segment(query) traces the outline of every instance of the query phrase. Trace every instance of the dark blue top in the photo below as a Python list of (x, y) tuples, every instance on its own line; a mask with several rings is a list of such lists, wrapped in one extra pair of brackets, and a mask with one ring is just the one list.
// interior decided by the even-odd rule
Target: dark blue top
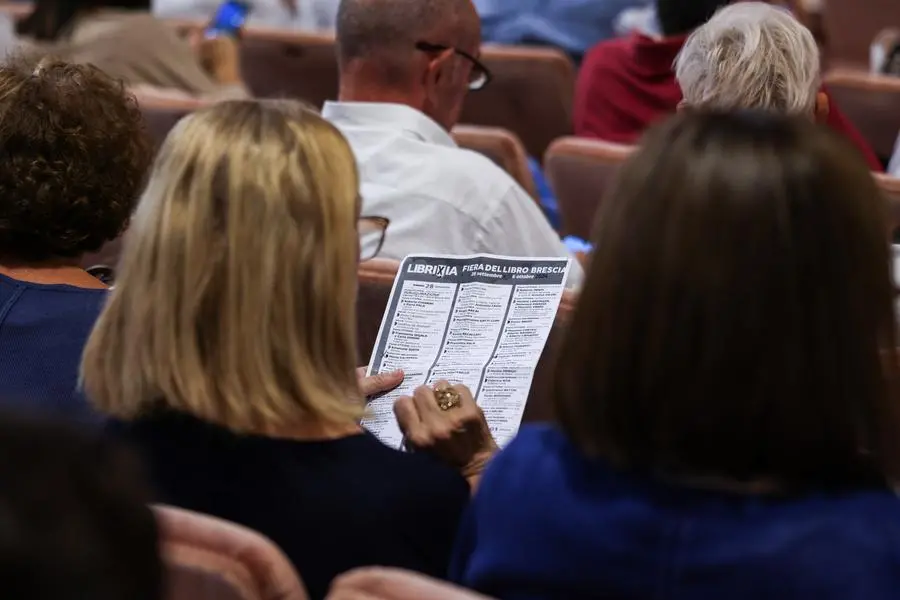
[(79, 366), (86, 341), (108, 294), (107, 290), (83, 288), (68, 285), (27, 283), (0, 274), (0, 406), (6, 409), (32, 411), (81, 422), (95, 419), (84, 398), (77, 390)]
[(489, 466), (462, 526), (451, 572), (452, 578), (481, 592), (506, 600), (541, 598), (575, 600), (590, 598), (692, 600), (885, 600), (900, 597), (900, 501), (886, 489), (777, 498), (688, 488), (616, 471), (581, 456), (562, 434), (547, 426), (523, 428), (518, 437)]
[(457, 528), (470, 494), (468, 485), (460, 474), (424, 456), (397, 452), (365, 433), (328, 441), (303, 441), (239, 435), (188, 416), (174, 413), (160, 413), (132, 423), (110, 423), (111, 432), (134, 442), (146, 460), (157, 501), (217, 516), (255, 529), (272, 539), (295, 564), (313, 600), (324, 597), (333, 577), (357, 566), (380, 565), (397, 566), (445, 578)]

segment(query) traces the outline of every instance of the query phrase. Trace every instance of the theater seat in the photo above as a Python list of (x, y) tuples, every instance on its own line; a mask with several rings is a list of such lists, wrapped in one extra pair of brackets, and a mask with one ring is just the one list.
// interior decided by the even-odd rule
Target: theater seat
[(896, 0), (824, 0), (823, 5), (823, 19), (829, 64), (836, 65), (851, 65), (864, 68), (869, 64), (869, 46), (876, 35), (883, 27), (900, 25), (900, 3)]
[(544, 164), (548, 180), (557, 198), (562, 218), (563, 233), (587, 239), (590, 235), (595, 212), (602, 198), (621, 164), (632, 154), (634, 147), (597, 140), (567, 137), (555, 141), (546, 154)]
[(491, 600), (490, 598), (452, 584), (412, 572), (394, 568), (370, 567), (355, 570), (341, 576), (336, 579), (331, 592), (325, 600), (347, 600), (351, 598), (358, 600)]
[[(334, 37), (331, 33), (305, 32), (260, 26), (253, 26), (243, 29), (240, 49), (242, 73), (245, 82), (255, 97), (278, 98), (284, 97), (301, 99), (320, 109), (325, 100), (337, 99), (338, 88), (338, 70)], [(204, 24), (195, 20), (167, 19), (172, 26), (183, 34)]]
[(138, 96), (139, 107), (147, 125), (148, 131), (156, 147), (160, 147), (168, 134), (178, 121), (186, 115), (195, 110), (206, 105), (206, 102), (190, 99), (169, 99), (158, 97)]
[(453, 137), (459, 146), (476, 151), (485, 155), (510, 174), (533, 198), (537, 199), (537, 195), (535, 183), (528, 165), (526, 153), (521, 141), (516, 135), (507, 130), (496, 127), (465, 125), (457, 125), (452, 132)]
[(298, 575), (284, 554), (269, 540), (260, 534), (244, 527), (209, 516), (167, 506), (155, 506), (154, 511), (160, 528), (161, 550), (166, 569), (166, 600), (307, 600), (308, 596)]
[(900, 128), (900, 78), (875, 75), (860, 69), (836, 69), (826, 74), (824, 82), (834, 101), (870, 144), (879, 158), (885, 161), (891, 156)]
[(550, 48), (485, 45), (482, 49), (481, 59), (491, 71), (495, 79), (484, 89), (467, 96), (460, 121), (469, 124), (502, 127), (515, 133), (522, 141), (529, 155), (540, 159), (554, 139), (572, 133), (572, 109), (576, 72), (571, 59), (559, 50)]
[(310, 33), (253, 27), (246, 30), (241, 46), (241, 61), (244, 80), (254, 95), (260, 97), (285, 97), (302, 99), (320, 109), (325, 101), (337, 99), (338, 89), (338, 71), (334, 38), (331, 34)]
[(394, 260), (376, 258), (361, 263), (358, 270), (357, 323), (357, 348), (359, 355), (359, 365), (368, 365), (395, 278), (401, 264)]

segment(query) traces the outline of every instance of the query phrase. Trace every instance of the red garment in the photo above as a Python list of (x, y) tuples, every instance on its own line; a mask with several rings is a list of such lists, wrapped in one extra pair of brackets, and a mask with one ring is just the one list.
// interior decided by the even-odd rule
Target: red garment
[[(648, 126), (674, 112), (683, 97), (673, 70), (674, 62), (685, 41), (686, 36), (657, 39), (639, 34), (628, 37), (604, 41), (594, 47), (586, 54), (578, 76), (574, 106), (574, 129), (576, 135), (626, 144), (634, 144)], [(830, 107), (827, 124), (850, 140), (860, 151), (872, 170), (883, 171), (883, 166), (863, 137), (839, 110), (830, 97)]]

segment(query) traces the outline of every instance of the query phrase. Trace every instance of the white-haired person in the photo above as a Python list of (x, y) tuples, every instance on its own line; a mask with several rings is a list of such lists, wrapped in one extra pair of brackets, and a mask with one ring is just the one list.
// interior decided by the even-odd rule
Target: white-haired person
[(884, 167), (858, 131), (836, 110), (822, 85), (819, 48), (812, 32), (789, 13), (774, 5), (764, 2), (735, 2), (719, 11), (706, 23), (689, 36), (676, 60), (675, 75), (682, 92), (682, 105), (716, 110), (749, 109), (771, 110), (789, 114), (807, 115), (838, 130), (848, 137), (860, 151), (872, 171), (883, 171)]
[[(424, 453), (402, 453), (386, 447), (359, 427), (364, 395), (374, 389), (359, 390), (354, 367), (357, 355), (355, 317), (360, 210), (355, 162), (347, 142), (331, 124), (292, 101), (231, 101), (200, 110), (178, 124), (163, 145), (125, 241), (117, 283), (86, 345), (82, 368), (85, 391), (98, 410), (114, 419), (110, 432), (133, 442), (146, 459), (158, 501), (214, 515), (258, 530), (276, 542), (297, 567), (312, 599), (323, 598), (333, 577), (354, 567), (375, 564), (401, 567), (436, 576), (445, 575), (458, 521), (471, 491), (464, 476), (478, 476), (464, 452), (449, 452), (463, 471), (439, 464)], [(466, 393), (448, 419), (469, 434), (487, 431), (484, 418)], [(430, 449), (420, 418), (406, 434), (418, 449)], [(444, 419), (430, 390), (420, 388), (415, 397), (431, 401), (430, 424)]]
[[(634, 144), (647, 127), (673, 113), (681, 102), (724, 108), (732, 107), (774, 109), (789, 105), (785, 96), (805, 96), (807, 100), (817, 92), (828, 93), (820, 85), (819, 53), (812, 33), (778, 3), (738, 2), (722, 8), (707, 22), (715, 7), (729, 4), (728, 0), (655, 0), (663, 37), (637, 33), (630, 37), (601, 43), (589, 52), (579, 74), (574, 113), (576, 135)], [(817, 114), (829, 126), (853, 143), (865, 159), (871, 170), (882, 171), (883, 167), (868, 143), (830, 99), (827, 109)], [(679, 55), (679, 77), (671, 65)]]

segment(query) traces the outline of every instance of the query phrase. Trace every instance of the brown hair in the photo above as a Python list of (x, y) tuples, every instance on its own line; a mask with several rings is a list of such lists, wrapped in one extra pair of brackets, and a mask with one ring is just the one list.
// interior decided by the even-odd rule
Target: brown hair
[(593, 239), (596, 246), (587, 277), (554, 377), (558, 413), (564, 430), (584, 452), (622, 467), (737, 480), (773, 479), (787, 486), (855, 486), (873, 478), (897, 477), (900, 419), (891, 382), (896, 371), (894, 295), (890, 250), (886, 235), (887, 205), (855, 150), (834, 134), (802, 118), (757, 114), (693, 114), (685, 112), (651, 132), (623, 170), (600, 208)]
[(364, 411), (356, 379), (355, 300), (356, 296), (358, 181), (354, 159), (347, 142), (334, 127), (315, 114), (289, 102), (234, 101), (203, 108), (180, 121), (164, 142), (123, 247), (120, 277), (87, 343), (82, 365), (84, 387), (95, 407), (107, 414), (128, 420), (158, 406), (181, 411), (240, 432), (271, 432), (310, 422), (353, 424)]
[(0, 67), (0, 215), (0, 256), (26, 262), (36, 262), (56, 258), (75, 258), (98, 249), (123, 231), (136, 203), (152, 159), (151, 144), (137, 103), (121, 82), (113, 79), (94, 67), (47, 60), (35, 65), (21, 58)]

